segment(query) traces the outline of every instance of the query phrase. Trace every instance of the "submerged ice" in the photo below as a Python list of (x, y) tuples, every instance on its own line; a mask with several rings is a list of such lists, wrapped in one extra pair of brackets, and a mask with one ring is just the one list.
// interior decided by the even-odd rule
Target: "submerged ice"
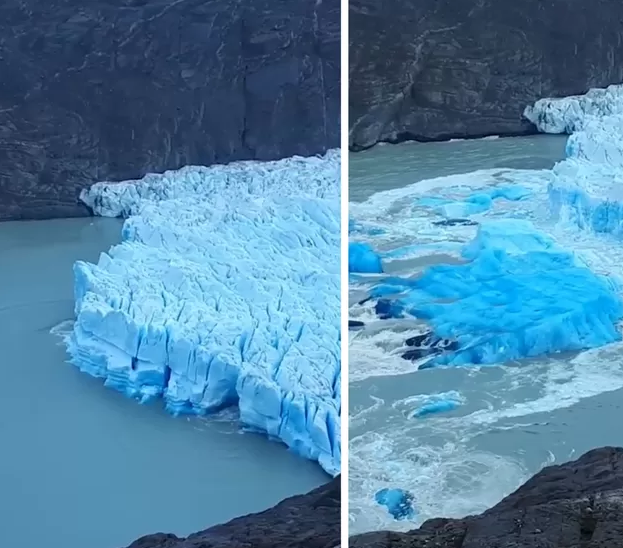
[(241, 422), (250, 429), (281, 441), (300, 455), (318, 461), (327, 472), (337, 474), (340, 467), (340, 392), (339, 155), (332, 151), (322, 158), (296, 158), (273, 162), (240, 162), (229, 166), (191, 167), (135, 181), (96, 184), (83, 194), (84, 201), (99, 215), (128, 216), (122, 231), (123, 242), (100, 256), (97, 264), (78, 262), (75, 267), (76, 322), (67, 346), (72, 362), (85, 372), (105, 379), (106, 384), (142, 401), (162, 396), (170, 413), (208, 414), (233, 405), (239, 406)]

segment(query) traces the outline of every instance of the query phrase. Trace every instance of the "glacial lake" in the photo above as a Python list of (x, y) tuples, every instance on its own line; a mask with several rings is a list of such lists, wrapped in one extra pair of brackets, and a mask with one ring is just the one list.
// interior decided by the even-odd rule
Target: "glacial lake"
[(120, 240), (121, 220), (90, 218), (0, 223), (0, 447), (0, 547), (35, 548), (50, 546), (69, 548), (123, 548), (142, 535), (167, 531), (182, 536), (241, 515), (264, 510), (291, 495), (303, 493), (329, 480), (318, 465), (295, 456), (282, 445), (254, 434), (242, 433), (234, 409), (212, 418), (171, 417), (158, 403), (143, 406), (110, 389), (66, 362), (66, 354), (59, 338), (49, 331), (73, 319), (73, 292), (72, 265), (76, 260), (97, 261), (98, 255)]

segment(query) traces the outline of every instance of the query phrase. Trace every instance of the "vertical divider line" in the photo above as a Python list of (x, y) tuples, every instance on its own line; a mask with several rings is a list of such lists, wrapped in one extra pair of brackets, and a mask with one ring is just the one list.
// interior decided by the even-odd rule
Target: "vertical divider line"
[(340, 299), (341, 321), (341, 492), (341, 547), (348, 547), (348, 525), (349, 521), (348, 498), (348, 423), (349, 414), (348, 355), (349, 351), (348, 336), (348, 225), (349, 186), (348, 173), (349, 173), (348, 156), (349, 131), (348, 114), (349, 96), (348, 91), (349, 61), (349, 36), (348, 29), (349, 9), (348, 0), (341, 0), (341, 65), (340, 69), (341, 99), (340, 103), (341, 111), (341, 202), (340, 206), (341, 226), (341, 269)]

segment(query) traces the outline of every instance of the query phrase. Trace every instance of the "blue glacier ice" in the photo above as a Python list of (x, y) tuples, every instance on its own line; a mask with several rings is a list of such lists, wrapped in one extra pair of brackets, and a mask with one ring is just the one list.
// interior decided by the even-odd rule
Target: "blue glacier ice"
[(586, 94), (559, 98), (542, 98), (533, 105), (529, 105), (524, 111), (524, 116), (534, 124), (539, 131), (546, 133), (561, 133), (571, 134), (584, 128), (586, 122), (594, 118), (603, 118), (623, 113), (623, 85), (612, 85), (604, 89), (597, 88), (589, 90)]
[(520, 185), (503, 185), (484, 191), (474, 192), (463, 199), (459, 200), (450, 196), (422, 196), (415, 199), (418, 206), (430, 208), (440, 215), (446, 218), (464, 218), (481, 213), (485, 212), (490, 210), (496, 200), (503, 199), (510, 201), (518, 201), (522, 200), (530, 195), (530, 190)]
[(395, 520), (409, 520), (415, 518), (415, 510), (413, 506), (413, 495), (409, 492), (400, 488), (384, 488), (375, 493), (375, 499), (377, 503), (385, 507)]
[(428, 367), (438, 365), (490, 364), (553, 353), (597, 347), (621, 339), (615, 324), (623, 318), (623, 302), (619, 294), (620, 287), (611, 279), (598, 276), (577, 261), (571, 253), (559, 248), (551, 238), (535, 229), (529, 221), (506, 219), (482, 223), (475, 238), (463, 248), (464, 264), (443, 264), (430, 267), (418, 278), (388, 277), (371, 290), (371, 297), (379, 298), (375, 312), (385, 318), (410, 316), (429, 323), (436, 337), (456, 341), (456, 350), (440, 352), (427, 363)]
[(339, 473), (341, 454), (340, 429), (340, 271), (339, 152), (331, 151), (325, 157), (292, 158), (276, 162), (240, 162), (226, 166), (192, 167), (120, 183), (96, 183), (81, 197), (99, 215), (128, 217), (122, 229), (123, 242), (102, 255), (97, 264), (75, 263), (75, 326), (67, 344), (71, 362), (88, 374), (105, 379), (105, 384), (141, 401), (162, 397), (170, 413), (208, 414), (237, 404), (243, 426), (280, 441), (301, 456), (318, 461), (329, 474)]
[(369, 274), (382, 273), (383, 269), (380, 255), (374, 251), (372, 247), (368, 244), (363, 242), (349, 242), (349, 254), (348, 258), (349, 264), (349, 273), (365, 273)]
[(597, 233), (609, 233), (620, 237), (623, 233), (623, 86), (619, 85), (602, 90), (592, 90), (584, 96), (572, 97), (554, 100), (542, 100), (529, 109), (532, 116), (538, 121), (537, 125), (542, 131), (571, 133), (566, 146), (566, 159), (553, 168), (554, 180), (547, 186), (551, 209), (556, 217), (567, 217), (581, 228)]

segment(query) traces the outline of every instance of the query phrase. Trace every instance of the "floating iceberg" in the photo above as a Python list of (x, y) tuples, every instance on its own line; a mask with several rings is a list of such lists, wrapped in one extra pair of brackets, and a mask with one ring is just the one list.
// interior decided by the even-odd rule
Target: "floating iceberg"
[(349, 273), (363, 273), (374, 274), (383, 272), (382, 264), (380, 256), (375, 252), (369, 244), (361, 242), (349, 242)]
[(131, 215), (123, 225), (123, 242), (102, 255), (97, 264), (78, 262), (75, 266), (76, 321), (67, 346), (72, 362), (85, 372), (105, 379), (106, 384), (142, 401), (162, 396), (170, 413), (206, 414), (237, 404), (243, 425), (280, 441), (304, 457), (318, 461), (330, 475), (340, 472), (340, 273), (339, 154), (331, 151), (325, 158), (291, 159), (270, 163), (242, 162), (230, 166), (192, 167), (125, 183), (95, 184), (82, 197), (98, 215)]
[(457, 398), (449, 397), (446, 398), (442, 397), (433, 398), (414, 411), (412, 415), (415, 418), (422, 418), (434, 414), (448, 412), (456, 409), (461, 405), (461, 401)]
[(400, 488), (384, 488), (375, 493), (375, 501), (380, 505), (386, 507), (389, 514), (396, 520), (409, 520), (414, 518), (416, 514), (413, 504), (414, 498), (410, 492)]
[(468, 262), (461, 264), (431, 266), (418, 278), (389, 277), (370, 292), (375, 297), (394, 294), (399, 296), (379, 299), (376, 310), (384, 318), (411, 316), (430, 325), (434, 338), (445, 343), (431, 346), (428, 367), (439, 365), (490, 364), (559, 352), (580, 350), (604, 345), (621, 339), (615, 324), (623, 318), (623, 302), (614, 281), (597, 276), (577, 261), (573, 255), (558, 247), (552, 239), (538, 231), (527, 221), (508, 219), (482, 223), (475, 239), (464, 247), (463, 256)]

